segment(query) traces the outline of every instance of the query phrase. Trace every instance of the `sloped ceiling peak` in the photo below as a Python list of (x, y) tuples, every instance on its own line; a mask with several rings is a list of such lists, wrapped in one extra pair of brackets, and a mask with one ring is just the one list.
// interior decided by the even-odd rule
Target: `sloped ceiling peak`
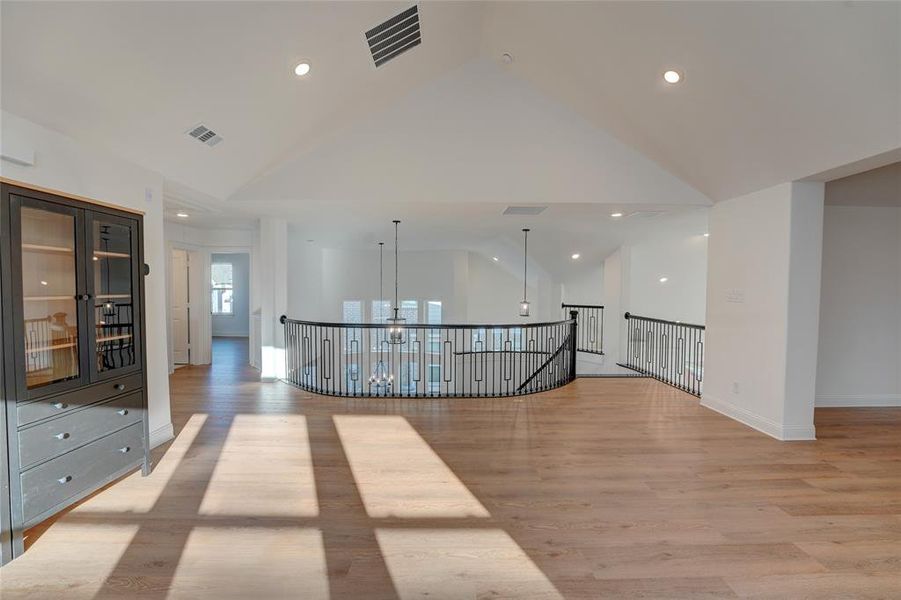
[(625, 204), (636, 203), (707, 205), (710, 200), (630, 147), (626, 146), (561, 104), (512, 76), (491, 60), (476, 60), (411, 92), (387, 109), (355, 123), (325, 142), (289, 160), (230, 198), (236, 202), (283, 203), (288, 211), (292, 202), (378, 203), (383, 202), (483, 202), (515, 204), (570, 202)]
[[(420, 6), (425, 43), (375, 70), (363, 32), (410, 6), (411, 2), (190, 2), (5, 2), (0, 2), (2, 13), (2, 108), (74, 138), (103, 147), (197, 191), (222, 199), (280, 160), (302, 140), (315, 140), (324, 132), (386, 104), (421, 84), (476, 57), (479, 50), (483, 6), (475, 2), (426, 2)], [(196, 142), (184, 133), (201, 122), (226, 139), (212, 149)], [(293, 68), (300, 60), (308, 60), (313, 68), (305, 79), (294, 77)]]
[[(901, 146), (901, 2), (679, 2), (511, 2), (490, 4), (483, 31), (482, 55), (496, 57), (507, 51), (514, 56), (510, 71), (561, 101), (717, 201), (807, 176)], [(685, 80), (677, 86), (667, 86), (660, 75), (670, 67), (683, 71)]]

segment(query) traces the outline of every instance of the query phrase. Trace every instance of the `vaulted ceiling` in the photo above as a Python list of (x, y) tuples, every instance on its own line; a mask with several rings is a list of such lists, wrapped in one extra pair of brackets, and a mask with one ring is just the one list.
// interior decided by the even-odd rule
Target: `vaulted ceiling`
[[(263, 200), (290, 212), (292, 203), (377, 201), (624, 202), (702, 204), (803, 177), (901, 147), (901, 3), (719, 2), (421, 2), (422, 44), (376, 70), (362, 33), (411, 5), (405, 2), (2, 2), (2, 108), (111, 151), (163, 174), (183, 196), (210, 197), (247, 211)], [(184, 133), (202, 121), (225, 138), (210, 149)], [(685, 73), (678, 86), (664, 85), (660, 74), (669, 67)], [(300, 80), (291, 70), (302, 58), (312, 64), (310, 75)], [(504, 52), (513, 56), (510, 65), (499, 61)]]

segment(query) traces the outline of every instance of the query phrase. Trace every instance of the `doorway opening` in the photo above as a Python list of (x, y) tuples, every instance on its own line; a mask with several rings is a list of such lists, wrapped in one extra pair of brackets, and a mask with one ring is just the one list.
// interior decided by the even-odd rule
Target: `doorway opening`
[(220, 358), (232, 363), (236, 348), (243, 348), (246, 356), (247, 341), (250, 331), (250, 254), (243, 253), (212, 253), (210, 257), (210, 296), (212, 344), (212, 361), (214, 365)]

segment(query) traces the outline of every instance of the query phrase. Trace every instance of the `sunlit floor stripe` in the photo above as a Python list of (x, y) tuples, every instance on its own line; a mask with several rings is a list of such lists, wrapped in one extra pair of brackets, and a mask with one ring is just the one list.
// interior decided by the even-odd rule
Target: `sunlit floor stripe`
[(316, 517), (318, 506), (306, 419), (301, 415), (262, 415), (238, 414), (234, 419), (199, 510), (202, 515)]
[(564, 598), (530, 558), (505, 531), (497, 529), (421, 530), (377, 529), (376, 536), (394, 585), (401, 599), (440, 598), (444, 600), (471, 600), (477, 598), (514, 598), (528, 600), (559, 600)]
[(200, 526), (191, 532), (167, 597), (170, 600), (195, 600), (202, 598), (233, 600), (292, 598), (308, 600), (329, 600), (329, 585), (322, 536), (318, 529), (205, 528)]
[(207, 419), (207, 415), (198, 413), (191, 416), (161, 459), (154, 467), (150, 476), (143, 478), (140, 472), (134, 473), (111, 488), (102, 492), (74, 509), (76, 513), (93, 512), (145, 513), (151, 510), (181, 463)]
[(334, 421), (367, 512), (370, 517), (435, 518), (490, 517), (489, 513), (428, 444), (402, 416), (367, 416), (335, 415)]
[(87, 600), (93, 598), (122, 557), (138, 530), (138, 525), (92, 525), (88, 531), (82, 526), (59, 521), (47, 530), (23, 555), (3, 567), (0, 573), (0, 598), (7, 600), (50, 598), (63, 598), (75, 600)]

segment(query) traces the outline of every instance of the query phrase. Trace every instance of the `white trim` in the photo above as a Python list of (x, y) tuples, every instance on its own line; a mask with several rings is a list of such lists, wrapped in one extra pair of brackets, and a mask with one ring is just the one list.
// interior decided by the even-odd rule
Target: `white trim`
[(170, 422), (154, 430), (150, 434), (150, 447), (152, 449), (171, 440), (175, 437), (173, 424)]
[(825, 395), (817, 396), (815, 402), (815, 407), (901, 407), (901, 394), (872, 394), (870, 395)]
[(743, 408), (710, 396), (711, 395), (704, 393), (700, 402), (702, 406), (724, 415), (781, 441), (791, 441), (816, 440), (815, 425), (805, 426), (785, 426), (765, 417), (753, 413)]

